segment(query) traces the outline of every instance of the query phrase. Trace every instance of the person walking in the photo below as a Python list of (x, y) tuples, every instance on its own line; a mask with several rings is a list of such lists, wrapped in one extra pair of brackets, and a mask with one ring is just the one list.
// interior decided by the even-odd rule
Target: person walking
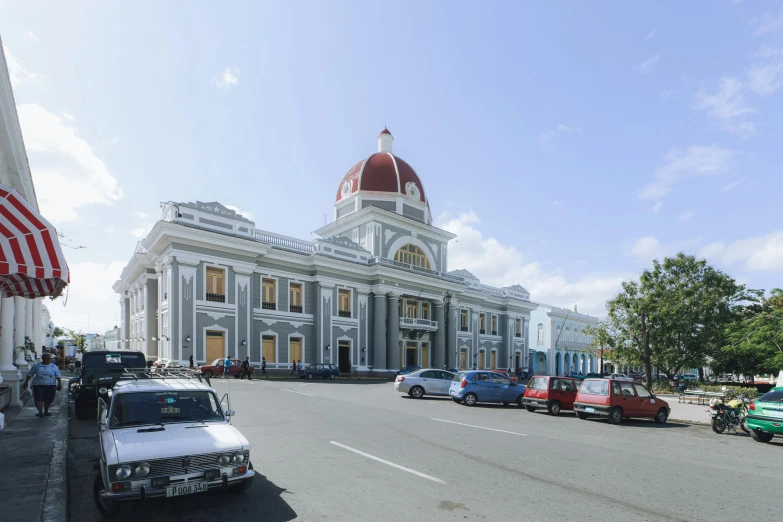
[(262, 362), (261, 367), (262, 371), (262, 375), (266, 375), (266, 362), (265, 357), (262, 357)]
[(54, 400), (56, 391), (62, 390), (61, 375), (59, 369), (51, 361), (51, 357), (48, 353), (42, 355), (42, 361), (39, 363), (35, 363), (28, 373), (23, 385), (23, 389), (26, 389), (31, 378), (33, 379), (33, 392), (35, 404), (38, 410), (37, 417), (42, 418), (45, 416), (50, 416), (49, 409)]
[(226, 375), (231, 376), (230, 371), (231, 361), (228, 355), (226, 355), (224, 362), (224, 366), (222, 378), (226, 378)]
[(83, 355), (81, 351), (77, 350), (74, 364), (76, 373), (80, 373), (82, 365)]
[(189, 368), (191, 368), (191, 369), (195, 367), (194, 364), (194, 362), (193, 355), (190, 355), (189, 358)]
[(242, 362), (241, 369), (242, 367), (242, 372), (240, 378), (240, 380), (244, 379), (245, 376), (247, 376), (248, 380), (252, 380), (251, 378), (251, 374), (249, 370), (250, 363), (249, 362), (249, 357), (245, 357), (247, 358)]

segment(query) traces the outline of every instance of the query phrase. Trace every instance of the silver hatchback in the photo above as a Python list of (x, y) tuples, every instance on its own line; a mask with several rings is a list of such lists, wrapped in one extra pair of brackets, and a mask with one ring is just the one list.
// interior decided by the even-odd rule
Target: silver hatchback
[(445, 370), (429, 369), (423, 369), (404, 375), (400, 375), (396, 378), (394, 386), (395, 390), (401, 393), (406, 393), (413, 398), (420, 398), (426, 395), (439, 395), (448, 396), (450, 384), (454, 374)]

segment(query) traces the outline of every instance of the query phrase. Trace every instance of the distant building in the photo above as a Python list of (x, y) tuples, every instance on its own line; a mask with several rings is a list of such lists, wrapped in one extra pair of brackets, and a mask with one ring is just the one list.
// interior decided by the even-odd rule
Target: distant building
[(593, 339), (585, 329), (598, 326), (598, 318), (577, 312), (573, 310), (546, 305), (540, 305), (530, 314), (529, 347), (531, 358), (531, 368), (535, 374), (564, 375), (569, 372), (575, 372), (583, 374), (599, 371), (597, 358), (589, 349)]
[(120, 328), (115, 326), (114, 328), (110, 330), (105, 332), (104, 337), (104, 349), (109, 350), (118, 350), (122, 348), (119, 341), (120, 337)]

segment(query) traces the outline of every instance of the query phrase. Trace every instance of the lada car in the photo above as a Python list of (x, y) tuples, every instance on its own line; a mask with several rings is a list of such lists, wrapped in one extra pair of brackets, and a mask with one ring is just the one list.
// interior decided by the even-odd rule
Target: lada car
[(320, 377), (323, 379), (330, 379), (334, 380), (335, 378), (340, 376), (340, 371), (337, 365), (331, 364), (317, 364), (313, 363), (306, 366), (297, 372), (299, 378), (313, 379), (315, 377)]
[(582, 382), (574, 402), (574, 413), (581, 419), (586, 419), (590, 416), (598, 416), (607, 417), (611, 423), (620, 424), (624, 418), (639, 417), (653, 418), (656, 423), (665, 423), (671, 410), (668, 403), (652, 394), (641, 384), (626, 380), (612, 379), (587, 379)]
[[(224, 373), (224, 368), (225, 358), (216, 359), (209, 365), (203, 365), (199, 367), (199, 369), (204, 377), (210, 378), (214, 376), (222, 376)], [(229, 372), (232, 377), (239, 378), (242, 372), (242, 368), (241, 367), (242, 361), (238, 359), (230, 359), (230, 363)], [(254, 367), (251, 364), (249, 367), (249, 372), (252, 377), (254, 371)]]
[(255, 474), (250, 459), (250, 443), (230, 422), (233, 410), (224, 411), (221, 402), (211, 388), (195, 379), (153, 377), (121, 380), (111, 390), (109, 402), (99, 401), (100, 471), (94, 480), (94, 497), (97, 508), (103, 516), (110, 519), (118, 516), (122, 502), (193, 494), (219, 488), (226, 491), (242, 493), (250, 488)]
[(572, 410), (574, 401), (576, 397), (579, 383), (576, 379), (565, 377), (543, 376), (534, 376), (528, 383), (523, 399), (523, 403), (528, 412), (534, 412), (538, 409), (542, 409), (548, 411), (551, 415), (555, 416), (559, 414), (561, 410)]
[(96, 419), (99, 396), (106, 396), (107, 392), (121, 376), (135, 370), (140, 371), (146, 369), (146, 358), (142, 352), (125, 350), (120, 351), (92, 350), (84, 353), (81, 371), (77, 381), (68, 383), (74, 402), (74, 412), (77, 419), (82, 420)]

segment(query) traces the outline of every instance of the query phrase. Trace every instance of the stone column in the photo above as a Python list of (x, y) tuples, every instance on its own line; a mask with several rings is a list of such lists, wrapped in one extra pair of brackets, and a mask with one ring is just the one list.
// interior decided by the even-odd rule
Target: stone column
[(34, 300), (30, 299), (26, 299), (25, 306), (25, 336), (31, 340), (35, 345), (34, 322)]
[[(14, 318), (13, 322), (14, 326), (13, 333), (13, 345), (14, 349), (24, 345), (25, 327), (26, 300), (22, 297), (16, 296), (14, 299)], [(24, 357), (21, 353), (16, 359), (17, 365), (25, 365)]]
[(36, 353), (40, 356), (41, 352), (41, 348), (44, 343), (43, 337), (44, 333), (42, 307), (42, 300), (37, 298), (34, 302), (34, 331), (35, 333), (33, 339), (36, 349)]
[(444, 303), (436, 301), (434, 304), (434, 319), (438, 324), (438, 329), (435, 333), (434, 345), (430, 348), (434, 351), (433, 356), (434, 368), (442, 369), (446, 363), (446, 355), (445, 334), (446, 330), (444, 308)]
[(398, 305), (399, 301), (399, 295), (392, 293), (388, 294), (387, 315), (388, 323), (387, 321), (386, 362), (386, 368), (392, 370), (401, 368), (399, 357), (399, 324), (400, 322)]
[(386, 342), (386, 298), (384, 294), (374, 294), (374, 317), (373, 340), (372, 350), (373, 356), (373, 370), (383, 370), (386, 365), (386, 353), (387, 349)]
[(23, 376), (13, 364), (14, 339), (15, 297), (3, 297), (0, 307), (0, 374), (5, 385), (10, 387), (11, 391), (11, 406), (21, 406), (20, 396), (21, 394), (20, 382)]

